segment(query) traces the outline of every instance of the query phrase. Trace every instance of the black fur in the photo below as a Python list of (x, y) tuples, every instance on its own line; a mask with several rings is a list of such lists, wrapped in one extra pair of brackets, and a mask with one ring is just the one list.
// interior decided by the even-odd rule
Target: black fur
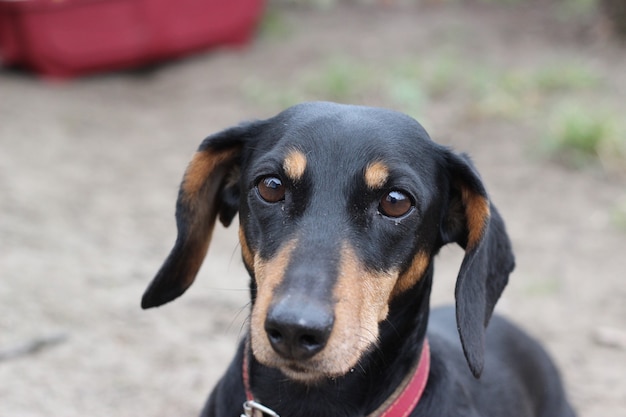
[[(289, 260), (288, 273), (307, 277), (278, 287), (275, 291), (291, 291), (297, 286), (315, 302), (321, 302), (336, 282), (340, 244), (348, 240), (367, 271), (407, 271), (416, 253), (426, 253), (430, 262), (422, 275), (411, 288), (390, 298), (388, 317), (379, 324), (378, 343), (361, 356), (356, 366), (345, 374), (306, 384), (288, 379), (280, 370), (261, 365), (242, 342), (232, 363), (212, 393), (201, 415), (208, 417), (239, 416), (245, 397), (242, 373), (243, 355), (249, 355), (250, 383), (256, 399), (285, 417), (347, 417), (368, 415), (389, 397), (419, 356), (426, 334), (431, 346), (431, 369), (424, 395), (410, 416), (570, 417), (574, 415), (565, 397), (559, 376), (547, 355), (536, 342), (499, 316), (491, 318), (493, 310), (514, 266), (512, 249), (501, 216), (490, 200), (479, 176), (469, 158), (432, 142), (422, 127), (408, 116), (382, 109), (324, 103), (306, 103), (290, 108), (271, 119), (243, 124), (207, 138), (198, 150), (220, 152), (237, 148), (237, 155), (218, 167), (220, 173), (207, 178), (208, 200), (191, 201), (180, 191), (177, 213), (179, 237), (172, 253), (145, 294), (142, 305), (150, 308), (170, 301), (184, 292), (191, 282), (180, 285), (181, 277), (188, 273), (184, 263), (187, 249), (195, 254), (199, 250), (187, 238), (191, 224), (208, 225), (193, 217), (197, 207), (208, 206), (207, 212), (228, 226), (237, 212), (247, 245), (263, 259), (272, 259), (285, 242), (297, 235), (301, 241)], [(456, 308), (430, 310), (429, 299), (433, 276), (433, 258), (443, 245), (454, 242), (467, 250), (456, 281)], [(397, 220), (381, 215), (378, 203), (385, 192), (400, 189), (412, 199), (412, 210)], [(280, 176), (288, 192), (280, 205), (268, 204), (259, 198), (256, 185), (266, 175)], [(390, 168), (389, 178), (381, 189), (369, 189), (363, 182), (364, 165), (379, 159)], [(308, 156), (304, 177), (290, 181), (280, 164), (290, 149), (296, 149)], [(253, 266), (247, 263), (253, 306), (258, 293)], [(326, 299), (331, 309), (334, 300)]]

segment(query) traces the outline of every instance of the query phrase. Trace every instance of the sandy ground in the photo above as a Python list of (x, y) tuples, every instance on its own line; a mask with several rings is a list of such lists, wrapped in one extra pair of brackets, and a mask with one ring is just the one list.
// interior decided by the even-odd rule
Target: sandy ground
[[(179, 180), (192, 152), (204, 136), (245, 119), (267, 117), (281, 109), (279, 103), (252, 99), (246, 87), (251, 80), (269, 87), (287, 85), (299, 72), (315, 70), (330, 52), (378, 62), (408, 54), (427, 57), (453, 30), (474, 58), (513, 67), (558, 56), (573, 57), (589, 63), (605, 80), (601, 96), (623, 102), (626, 92), (624, 49), (583, 40), (564, 23), (531, 9), (474, 10), (450, 6), (422, 8), (337, 8), (331, 11), (292, 10), (281, 13), (289, 35), (263, 37), (244, 51), (216, 51), (141, 74), (128, 73), (92, 77), (69, 83), (51, 83), (14, 73), (0, 72), (0, 416), (196, 416), (207, 395), (229, 361), (247, 315), (247, 279), (240, 262), (235, 227), (218, 229), (198, 280), (183, 298), (158, 310), (143, 311), (138, 307), (141, 294), (173, 244), (175, 233), (173, 210)], [(518, 266), (498, 308), (544, 342), (560, 366), (573, 402), (584, 417), (626, 416), (626, 284), (626, 232), (611, 221), (614, 208), (626, 199), (624, 182), (592, 170), (568, 170), (528, 150), (537, 134), (532, 122), (497, 119), (466, 120), (458, 116), (454, 94), (432, 103), (425, 112), (433, 139), (471, 153), (508, 225), (516, 249)], [(450, 302), (461, 250), (450, 247), (438, 257), (434, 303)], [(373, 105), (385, 105), (371, 96), (360, 101)]]

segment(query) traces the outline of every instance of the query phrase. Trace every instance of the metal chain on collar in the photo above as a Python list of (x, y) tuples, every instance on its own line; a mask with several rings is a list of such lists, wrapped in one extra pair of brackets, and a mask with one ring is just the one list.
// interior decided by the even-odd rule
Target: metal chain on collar
[(275, 417), (281, 417), (277, 413), (267, 407), (266, 407), (261, 404), (251, 400), (250, 400), (243, 403), (244, 414), (241, 415), (241, 417), (262, 417), (266, 416)]

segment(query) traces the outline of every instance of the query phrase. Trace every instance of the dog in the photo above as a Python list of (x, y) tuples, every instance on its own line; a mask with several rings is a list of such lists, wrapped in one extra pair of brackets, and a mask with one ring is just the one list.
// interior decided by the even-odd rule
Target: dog
[[(434, 143), (420, 124), (405, 114), (385, 109), (320, 102), (298, 104), (269, 119), (243, 123), (205, 138), (190, 162), (182, 180), (176, 206), (178, 237), (171, 252), (143, 296), (142, 308), (157, 307), (180, 296), (191, 286), (206, 254), (216, 219), (227, 227), (239, 213), (239, 236), (243, 262), (251, 278), (249, 329), (228, 369), (211, 394), (201, 414), (208, 417), (263, 416), (303, 417), (404, 416), (574, 417), (555, 366), (539, 344), (505, 319), (491, 315), (514, 267), (514, 254), (504, 224), (469, 157)], [(443, 245), (456, 242), (465, 252), (456, 283), (454, 307), (430, 309), (429, 300), (433, 276), (433, 259)]]

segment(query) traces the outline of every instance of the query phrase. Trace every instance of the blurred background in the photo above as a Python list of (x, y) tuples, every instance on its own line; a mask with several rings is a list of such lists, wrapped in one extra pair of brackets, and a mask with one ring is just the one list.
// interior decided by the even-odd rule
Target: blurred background
[[(61, 416), (150, 416), (197, 415), (209, 392), (227, 366), (245, 326), (248, 309), (247, 277), (241, 265), (235, 225), (228, 229), (218, 226), (207, 258), (194, 286), (180, 299), (161, 308), (142, 312), (139, 298), (175, 241), (174, 206), (178, 185), (190, 156), (205, 136), (244, 120), (268, 117), (299, 101), (324, 100), (388, 107), (408, 113), (422, 123), (435, 141), (471, 154), (505, 220), (517, 254), (517, 268), (497, 308), (543, 342), (561, 368), (570, 396), (582, 417), (626, 416), (626, 89), (625, 2), (621, 0), (477, 0), (350, 1), (324, 0), (232, 2), (232, 10), (221, 9), (212, 1), (171, 2), (159, 15), (157, 2), (124, 0), (46, 2), (45, 0), (0, 1), (0, 52), (5, 65), (0, 71), (0, 417)], [(454, 283), (462, 255), (460, 248), (448, 247), (437, 258), (433, 304), (452, 302)]]

